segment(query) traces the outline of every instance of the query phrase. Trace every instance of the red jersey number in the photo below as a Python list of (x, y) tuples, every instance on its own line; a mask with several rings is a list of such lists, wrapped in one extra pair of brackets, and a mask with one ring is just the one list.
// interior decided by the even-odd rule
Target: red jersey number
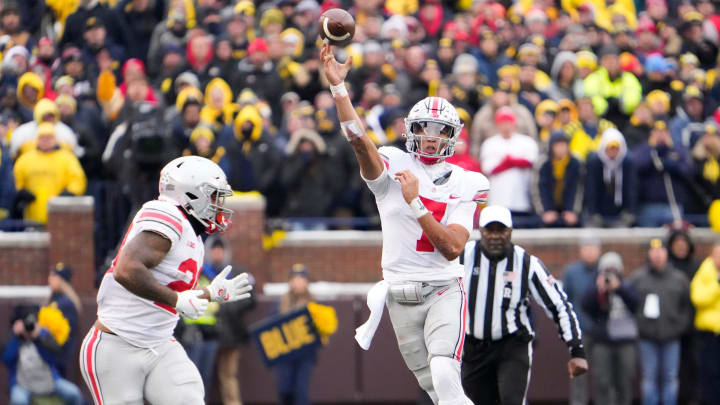
[[(445, 214), (447, 207), (447, 202), (440, 202), (432, 200), (419, 196), (420, 199), (428, 210), (431, 212), (433, 217), (439, 222), (441, 221)], [(434, 252), (435, 248), (432, 244), (425, 232), (423, 231), (421, 238), (417, 240), (416, 247), (416, 251), (421, 252)]]
[[(199, 274), (196, 260), (191, 259), (187, 259), (180, 264), (178, 268), (179, 271), (186, 274), (190, 273), (191, 279), (189, 282), (182, 280), (176, 280), (166, 285), (171, 289), (177, 292), (185, 291), (195, 287)], [(168, 305), (157, 302), (154, 304), (176, 315), (177, 312), (174, 308)]]

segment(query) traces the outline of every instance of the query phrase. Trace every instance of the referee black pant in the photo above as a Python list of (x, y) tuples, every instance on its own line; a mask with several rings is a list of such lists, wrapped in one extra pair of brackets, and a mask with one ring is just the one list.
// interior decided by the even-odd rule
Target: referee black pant
[(475, 404), (502, 405), (524, 405), (528, 385), (531, 362), (531, 336), (524, 334), (514, 334), (497, 341), (482, 341), (468, 335), (465, 340), (461, 371), (462, 375), (462, 383), (465, 393)]

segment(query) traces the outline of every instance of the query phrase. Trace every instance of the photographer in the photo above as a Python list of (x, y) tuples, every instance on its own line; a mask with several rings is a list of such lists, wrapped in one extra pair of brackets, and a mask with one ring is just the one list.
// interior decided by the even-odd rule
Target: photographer
[(11, 322), (13, 334), (2, 355), (2, 359), (9, 369), (10, 405), (29, 405), (33, 396), (58, 395), (66, 404), (79, 405), (83, 403), (82, 395), (78, 387), (60, 376), (56, 367), (56, 356), (60, 349), (56, 341), (49, 331), (38, 324), (38, 307), (31, 305), (20, 305), (15, 307)]
[(593, 322), (593, 327), (588, 331), (593, 339), (591, 354), (591, 361), (593, 365), (594, 399), (596, 403), (612, 405), (628, 405), (632, 403), (632, 390), (636, 367), (635, 343), (639, 334), (633, 315), (638, 303), (636, 294), (632, 287), (622, 279), (623, 264), (621, 256), (614, 252), (608, 252), (601, 257), (598, 264), (598, 274), (593, 287), (588, 290), (583, 299), (582, 306)]

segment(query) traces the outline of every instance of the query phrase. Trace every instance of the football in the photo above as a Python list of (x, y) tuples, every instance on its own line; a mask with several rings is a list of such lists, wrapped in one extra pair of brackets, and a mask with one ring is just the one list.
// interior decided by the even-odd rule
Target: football
[(329, 9), (322, 14), (319, 19), (319, 32), (322, 39), (332, 45), (339, 46), (343, 46), (349, 44), (353, 37), (355, 32), (355, 22), (350, 13), (343, 9), (336, 8)]

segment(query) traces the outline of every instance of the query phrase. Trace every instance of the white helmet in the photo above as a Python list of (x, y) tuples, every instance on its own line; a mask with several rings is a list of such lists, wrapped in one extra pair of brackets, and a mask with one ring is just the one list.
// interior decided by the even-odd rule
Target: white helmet
[(225, 197), (232, 195), (232, 191), (227, 181), (225, 174), (219, 166), (210, 160), (199, 156), (184, 156), (171, 161), (161, 170), (159, 185), (160, 200), (167, 201), (182, 207), (189, 214), (195, 218), (206, 227), (206, 232), (211, 233), (218, 231), (222, 232), (229, 226), (232, 213), (230, 209), (224, 208)]
[[(455, 150), (455, 145), (463, 125), (456, 110), (452, 104), (442, 97), (427, 97), (415, 104), (405, 120), (406, 132), (406, 147), (407, 151), (416, 155), (423, 163), (432, 164), (444, 159), (453, 155)], [(426, 153), (421, 150), (421, 140), (426, 137), (439, 139), (439, 145), (435, 153)]]

